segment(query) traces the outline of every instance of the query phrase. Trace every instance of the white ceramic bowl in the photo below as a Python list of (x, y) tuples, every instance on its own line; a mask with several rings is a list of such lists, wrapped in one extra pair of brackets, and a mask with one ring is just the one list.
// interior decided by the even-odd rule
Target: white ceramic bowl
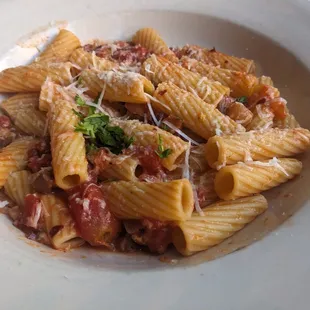
[[(174, 265), (161, 263), (156, 256), (134, 255), (123, 255), (87, 249), (81, 249), (66, 253), (59, 253), (28, 241), (11, 224), (5, 217), (0, 217), (0, 239), (1, 309), (102, 309), (228, 309), (307, 309), (310, 284), (310, 263), (307, 244), (310, 234), (309, 188), (310, 176), (309, 154), (302, 157), (304, 169), (301, 177), (266, 194), (271, 208), (241, 233), (214, 249), (179, 261)], [(35, 55), (36, 35), (29, 45), (28, 36), (18, 39), (23, 35), (55, 19), (78, 20), (67, 25), (84, 41), (92, 38), (113, 39), (127, 39), (141, 26), (151, 26), (156, 28), (170, 45), (180, 45), (192, 43), (216, 48), (227, 53), (254, 59), (258, 64), (261, 72), (272, 77), (283, 96), (288, 100), (290, 108), (302, 125), (310, 125), (309, 103), (310, 97), (309, 79), (310, 75), (310, 5), (308, 1), (253, 0), (189, 1), (159, 1), (155, 4), (138, 1), (116, 1), (107, 8), (104, 1), (34, 1), (31, 8), (23, 1), (0, 1), (0, 31), (2, 40), (0, 68), (23, 63)], [(242, 247), (272, 230), (297, 210), (293, 217), (262, 240), (232, 254), (209, 262), (205, 261)], [(142, 12), (136, 10), (152, 8), (167, 10)], [(20, 45), (7, 53), (17, 40)], [(115, 13), (114, 10), (131, 10), (124, 13)], [(293, 193), (292, 197), (286, 198), (288, 193)], [(52, 35), (53, 29), (45, 32)]]

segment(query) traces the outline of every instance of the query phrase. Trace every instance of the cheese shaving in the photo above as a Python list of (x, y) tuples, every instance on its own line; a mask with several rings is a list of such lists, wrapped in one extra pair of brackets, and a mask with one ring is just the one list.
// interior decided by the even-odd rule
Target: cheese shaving
[(158, 126), (159, 126), (160, 123), (159, 123), (158, 119), (157, 119), (152, 107), (151, 103), (148, 102), (147, 105), (148, 108), (151, 116), (153, 120), (157, 127)]
[(187, 135), (175, 126), (168, 121), (167, 120), (163, 120), (165, 121), (161, 122), (165, 124), (172, 129), (177, 133), (183, 138), (187, 141), (194, 145), (198, 146), (199, 144), (199, 143), (192, 139)]
[(267, 162), (256, 161), (248, 162), (248, 164), (260, 166), (270, 167), (274, 167), (278, 169), (282, 172), (287, 176), (289, 176), (289, 175), (285, 169), (281, 166), (277, 158), (275, 157), (272, 158), (272, 159)]
[(168, 110), (171, 111), (171, 108), (160, 101), (154, 97), (147, 93), (145, 93), (143, 94), (151, 100), (160, 104)]
[(0, 208), (2, 208), (8, 205), (10, 203), (7, 201), (0, 201)]
[(185, 156), (183, 169), (182, 174), (182, 178), (186, 178), (190, 180), (189, 163), (189, 159), (191, 148), (191, 143), (189, 140), (188, 144), (188, 148), (185, 153)]

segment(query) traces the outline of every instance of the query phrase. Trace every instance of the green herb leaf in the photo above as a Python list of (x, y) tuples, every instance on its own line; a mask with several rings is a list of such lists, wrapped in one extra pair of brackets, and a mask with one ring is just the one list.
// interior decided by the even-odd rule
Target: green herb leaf
[(84, 115), (80, 112), (73, 109), (72, 108), (73, 113), (79, 117), (81, 119), (85, 118), (84, 117)]
[(248, 98), (245, 96), (240, 97), (236, 98), (236, 101), (244, 104), (248, 102)]
[(75, 131), (80, 132), (89, 137), (87, 141), (90, 146), (86, 150), (90, 151), (100, 147), (106, 147), (110, 149), (112, 153), (119, 154), (124, 148), (128, 148), (133, 142), (133, 139), (126, 136), (122, 128), (115, 126), (110, 126), (109, 123), (110, 119), (109, 116), (102, 113), (94, 113), (84, 118), (80, 118), (80, 122), (75, 126)]
[(80, 132), (81, 132), (85, 135), (89, 136), (94, 139), (96, 138), (96, 134), (99, 128), (104, 127), (108, 124), (109, 120), (109, 116), (106, 115), (101, 113), (97, 113), (86, 117), (81, 121), (78, 124), (75, 129), (75, 131)]
[(159, 135), (158, 138), (159, 142), (158, 143), (158, 147), (157, 151), (155, 151), (156, 153), (161, 159), (166, 158), (172, 153), (172, 150), (168, 148), (169, 149), (164, 149), (163, 142), (161, 135)]
[(86, 102), (78, 95), (75, 96), (75, 101), (77, 105), (83, 107), (87, 107), (88, 109), (88, 115), (91, 115), (95, 113), (96, 109), (97, 108), (87, 105)]

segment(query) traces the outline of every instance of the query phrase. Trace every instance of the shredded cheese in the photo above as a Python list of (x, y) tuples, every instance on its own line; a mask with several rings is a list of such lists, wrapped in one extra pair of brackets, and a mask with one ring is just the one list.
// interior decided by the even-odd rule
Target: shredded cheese
[(272, 159), (267, 162), (256, 161), (248, 162), (248, 164), (260, 166), (270, 167), (274, 167), (278, 169), (282, 172), (287, 176), (289, 176), (289, 175), (285, 169), (280, 165), (278, 159), (275, 157), (272, 158)]
[(143, 94), (151, 100), (160, 104), (168, 110), (171, 111), (171, 108), (160, 101), (154, 97), (147, 93), (145, 93)]
[(10, 203), (7, 201), (0, 201), (0, 208), (2, 208), (8, 205)]
[(194, 145), (199, 145), (199, 143), (192, 139), (187, 135), (175, 126), (168, 121), (167, 120), (163, 120), (165, 121), (161, 122), (165, 124), (172, 129), (187, 141)]
[(148, 102), (147, 105), (148, 108), (151, 116), (156, 126), (159, 126), (159, 122), (158, 119), (157, 119), (152, 107), (151, 103)]
[(188, 144), (188, 148), (185, 153), (185, 156), (183, 169), (182, 174), (182, 178), (186, 178), (190, 180), (189, 162), (189, 158), (191, 150), (191, 143), (189, 140)]

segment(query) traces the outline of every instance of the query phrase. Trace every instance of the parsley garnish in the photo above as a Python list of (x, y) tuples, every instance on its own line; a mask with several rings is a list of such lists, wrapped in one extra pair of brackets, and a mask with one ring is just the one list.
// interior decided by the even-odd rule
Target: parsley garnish
[(248, 98), (245, 96), (240, 97), (236, 98), (236, 101), (241, 103), (246, 104), (248, 102)]
[(73, 110), (76, 115), (80, 117), (80, 122), (76, 125), (75, 130), (77, 132), (81, 132), (88, 137), (87, 142), (87, 153), (101, 147), (106, 147), (110, 149), (112, 153), (119, 154), (124, 148), (128, 148), (133, 142), (133, 139), (126, 136), (122, 128), (117, 126), (113, 126), (109, 125), (110, 120), (109, 116), (102, 113), (95, 113), (95, 108), (88, 106), (85, 102), (78, 94), (75, 98), (77, 105), (83, 107), (89, 107), (88, 115), (86, 117), (81, 113), (77, 111)]
[(161, 159), (166, 158), (172, 153), (172, 150), (168, 148), (169, 149), (164, 149), (163, 142), (161, 135), (159, 135), (158, 138), (159, 142), (158, 143), (158, 149), (155, 151), (156, 153)]
[(78, 95), (75, 96), (75, 101), (78, 106), (83, 107), (87, 107), (88, 109), (88, 114), (91, 115), (95, 113), (96, 109), (97, 108), (87, 105), (86, 102)]

